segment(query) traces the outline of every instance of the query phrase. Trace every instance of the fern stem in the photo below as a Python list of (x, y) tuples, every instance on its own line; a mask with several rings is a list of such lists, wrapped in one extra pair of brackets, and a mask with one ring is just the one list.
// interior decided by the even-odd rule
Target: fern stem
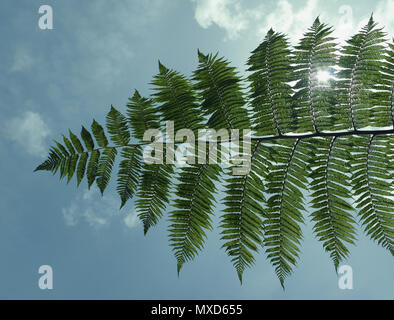
[(394, 128), (394, 101), (393, 102), (394, 98), (394, 81), (391, 88), (390, 104), (391, 110), (390, 108), (391, 112), (391, 116), (393, 125), (393, 130)]
[(313, 89), (312, 82), (312, 63), (313, 57), (315, 53), (315, 49), (316, 35), (316, 30), (315, 32), (315, 36), (313, 40), (312, 49), (310, 53), (309, 62), (308, 84), (308, 89), (309, 105), (312, 119), (312, 123), (314, 131), (319, 134), (316, 123), (316, 115), (315, 110), (313, 104), (313, 98), (312, 93)]

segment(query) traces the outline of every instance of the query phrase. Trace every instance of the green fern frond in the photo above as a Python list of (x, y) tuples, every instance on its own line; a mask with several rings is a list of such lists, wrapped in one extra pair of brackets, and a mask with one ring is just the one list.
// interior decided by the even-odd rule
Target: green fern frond
[[(258, 252), (258, 246), (262, 245), (263, 229), (263, 224), (262, 220), (264, 215), (262, 204), (265, 200), (264, 193), (264, 186), (262, 180), (262, 176), (266, 176), (267, 167), (266, 158), (269, 151), (261, 142), (253, 142), (252, 147), (250, 169), (249, 173), (243, 176), (236, 176), (227, 178), (224, 202), (225, 208), (221, 220), (222, 235), (221, 239), (225, 241), (222, 248), (224, 248), (231, 259), (237, 272), (241, 284), (243, 273), (246, 267), (250, 267), (255, 261), (252, 251)], [(229, 175), (233, 174), (231, 166), (229, 170)]]
[(280, 135), (289, 131), (295, 126), (292, 122), (295, 117), (293, 113), (291, 96), (292, 94), (292, 89), (289, 83), (292, 79), (292, 66), (291, 53), (287, 39), (283, 34), (277, 33), (271, 29), (267, 34), (263, 42), (253, 51), (248, 61), (249, 71), (253, 72), (248, 78), (250, 82), (251, 91), (250, 95), (252, 108), (254, 113), (253, 126), (259, 136)]
[(309, 145), (308, 141), (297, 139), (294, 139), (278, 143), (273, 146), (274, 152), (272, 156), (273, 160), (267, 180), (267, 192), (271, 195), (268, 199), (267, 204), (267, 213), (264, 222), (265, 239), (264, 244), (266, 248), (267, 257), (275, 268), (275, 271), (283, 288), (285, 279), (292, 271), (292, 265), (296, 265), (297, 259), (299, 255), (299, 247), (302, 237), (300, 225), (304, 220), (302, 213), (305, 209), (303, 203), (304, 198), (303, 193), (307, 188), (307, 162), (309, 159)]
[(294, 98), (295, 107), (297, 112), (297, 132), (313, 131), (317, 133), (327, 129), (333, 131), (343, 129), (341, 113), (341, 109), (335, 107), (335, 91), (331, 89), (335, 86), (335, 81), (331, 78), (326, 83), (322, 83), (319, 78), (320, 73), (328, 74), (333, 72), (333, 67), (337, 64), (335, 39), (331, 36), (333, 29), (320, 21), (318, 17), (311, 27), (301, 40), (299, 45), (295, 47), (295, 67), (294, 80), (298, 81), (294, 88), (296, 91)]
[(381, 71), (381, 77), (380, 81), (381, 85), (375, 85), (375, 89), (379, 90), (379, 92), (375, 94), (376, 99), (379, 101), (379, 105), (386, 108), (385, 110), (387, 113), (387, 107), (389, 110), (389, 117), (391, 120), (391, 124), (394, 128), (394, 42), (393, 38), (393, 42), (389, 43), (386, 51), (385, 62), (382, 66)]
[(97, 149), (96, 149), (91, 152), (87, 168), (87, 172), (86, 173), (88, 182), (88, 186), (89, 190), (91, 186), (95, 181), (97, 176), (98, 162), (99, 164), (100, 155), (100, 151)]
[(347, 45), (343, 47), (338, 65), (343, 69), (338, 74), (339, 82), (339, 86), (343, 88), (341, 96), (342, 105), (349, 110), (349, 116), (352, 129), (360, 129), (368, 126), (377, 127), (383, 127), (392, 124), (389, 107), (381, 104), (381, 102), (375, 98), (376, 96), (373, 90), (381, 83), (381, 68), (385, 50), (383, 44), (385, 41), (384, 34), (371, 17), (367, 25), (357, 34), (347, 41)]
[(162, 217), (164, 211), (169, 201), (170, 191), (172, 184), (171, 178), (174, 173), (173, 165), (166, 165), (168, 164), (158, 165), (153, 164), (149, 165), (145, 164), (144, 163), (141, 180), (137, 195), (136, 206), (139, 217), (143, 223), (144, 233), (145, 235), (151, 227), (157, 224), (158, 220)]
[(160, 104), (158, 111), (162, 116), (165, 121), (170, 120), (174, 121), (175, 131), (184, 128), (195, 130), (201, 127), (202, 118), (194, 91), (190, 82), (186, 78), (175, 71), (167, 69), (159, 62), (160, 73), (156, 75), (152, 83), (154, 86), (155, 94), (153, 95), (154, 101)]
[(93, 120), (91, 127), (91, 129), (98, 145), (100, 148), (104, 148), (107, 147), (108, 144), (108, 140), (105, 134), (103, 127), (95, 120)]
[(341, 138), (332, 137), (319, 139), (314, 145), (314, 156), (312, 160), (312, 164), (313, 170), (311, 176), (312, 180), (310, 184), (313, 212), (311, 215), (314, 226), (313, 228), (318, 240), (322, 242), (325, 250), (329, 252), (336, 269), (341, 261), (347, 257), (349, 253), (345, 243), (354, 244), (355, 236), (354, 220), (351, 214), (353, 208), (348, 202), (351, 197), (350, 190), (350, 168), (348, 160), (350, 158), (349, 147), (349, 143), (351, 143), (347, 137)]
[(97, 165), (96, 180), (96, 182), (102, 194), (103, 194), (109, 182), (112, 170), (116, 155), (117, 155), (117, 149), (113, 147), (106, 147), (102, 153)]
[(224, 128), (237, 129), (250, 128), (250, 122), (247, 111), (245, 108), (245, 102), (240, 84), (241, 79), (236, 73), (234, 67), (230, 67), (228, 62), (222, 58), (217, 58), (217, 54), (214, 56), (210, 55), (205, 55), (198, 51), (199, 63), (199, 67), (194, 73), (195, 89), (199, 91), (203, 101), (201, 107), (206, 115), (210, 116), (207, 124), (209, 128), (218, 129)]
[(107, 116), (107, 121), (106, 126), (109, 133), (112, 141), (114, 142), (116, 146), (124, 146), (128, 144), (130, 140), (130, 134), (127, 123), (127, 118), (112, 106), (111, 105), (111, 109)]
[(85, 152), (80, 156), (77, 168), (77, 185), (79, 186), (85, 174), (88, 157), (89, 157), (89, 153)]
[(90, 151), (92, 151), (94, 148), (94, 142), (92, 137), (89, 131), (88, 131), (83, 125), (81, 131), (81, 136), (87, 149)]
[(357, 147), (352, 161), (353, 171), (352, 181), (356, 206), (362, 224), (366, 233), (373, 240), (377, 241), (382, 247), (386, 248), (394, 255), (394, 218), (391, 212), (394, 205), (392, 198), (393, 193), (391, 188), (393, 180), (391, 174), (386, 150), (390, 147), (389, 139), (385, 136), (380, 136), (372, 135), (370, 136), (359, 136), (354, 138), (354, 143)]
[[(332, 28), (317, 19), (294, 49), (290, 47), (285, 35), (270, 30), (262, 42), (252, 53), (248, 61), (247, 94), (241, 78), (228, 61), (215, 55), (198, 53), (199, 64), (191, 79), (159, 63), (159, 72), (152, 81), (154, 92), (150, 97), (142, 97), (137, 90), (127, 104), (127, 117), (112, 106), (106, 118), (106, 130), (93, 119), (90, 132), (83, 126), (79, 137), (69, 130), (69, 136), (62, 136), (62, 143), (55, 141), (49, 150), (48, 158), (35, 169), (49, 171), (69, 181), (76, 176), (77, 186), (86, 176), (89, 189), (95, 181), (102, 194), (110, 181), (118, 150), (121, 156), (117, 178), (117, 190), (121, 199), (121, 208), (136, 194), (135, 206), (145, 232), (158, 223), (169, 205), (169, 239), (177, 261), (178, 274), (185, 262), (194, 259), (204, 247), (207, 231), (211, 229), (217, 190), (223, 180), (225, 184), (224, 210), (220, 221), (221, 239), (242, 283), (243, 271), (255, 263), (255, 254), (262, 246), (282, 285), (298, 261), (302, 237), (301, 225), (304, 221), (304, 197), (308, 188), (311, 193), (311, 218), (315, 235), (333, 260), (335, 268), (350, 255), (347, 245), (355, 242), (355, 221), (351, 213), (356, 211), (366, 235), (393, 254), (394, 228), (393, 204), (394, 184), (394, 44), (385, 42), (385, 34), (371, 18), (367, 25), (340, 50), (332, 36)], [(225, 172), (214, 157), (214, 134), (207, 135), (208, 156), (198, 153), (194, 161), (175, 171), (175, 165), (168, 162), (170, 154), (181, 141), (163, 141), (163, 151), (155, 150), (154, 160), (164, 159), (165, 163), (151, 164), (143, 157), (144, 145), (151, 143), (143, 138), (147, 130), (153, 129), (160, 134), (164, 129), (163, 121), (174, 121), (176, 130), (185, 128), (197, 133), (198, 129), (230, 130), (229, 142), (221, 132), (220, 153), (228, 152), (226, 143), (237, 143), (234, 130), (251, 129), (252, 135), (243, 141), (242, 156), (250, 145), (252, 152), (245, 175), (233, 174), (239, 163), (232, 158)], [(351, 195), (355, 201), (350, 204)]]
[(179, 175), (177, 187), (175, 193), (177, 197), (172, 204), (173, 210), (171, 210), (169, 218), (170, 224), (168, 231), (171, 245), (173, 248), (177, 262), (178, 273), (185, 262), (192, 260), (203, 247), (204, 242), (206, 235), (204, 230), (211, 229), (211, 216), (213, 213), (213, 206), (215, 202), (216, 184), (218, 182), (221, 171), (220, 165), (196, 164), (183, 168)]
[(127, 105), (127, 113), (129, 122), (129, 126), (132, 128), (134, 137), (139, 140), (142, 140), (145, 132), (149, 129), (156, 129), (160, 127), (159, 118), (153, 105), (152, 100), (141, 96), (139, 92), (136, 89), (132, 98), (129, 98), (129, 102)]
[(118, 174), (118, 183), (117, 190), (120, 196), (121, 200), (121, 208), (125, 205), (127, 201), (133, 197), (136, 192), (139, 183), (139, 179), (141, 171), (141, 159), (142, 153), (141, 146), (137, 146), (125, 147), (122, 150), (121, 155), (123, 159), (120, 163), (119, 167), (120, 167)]

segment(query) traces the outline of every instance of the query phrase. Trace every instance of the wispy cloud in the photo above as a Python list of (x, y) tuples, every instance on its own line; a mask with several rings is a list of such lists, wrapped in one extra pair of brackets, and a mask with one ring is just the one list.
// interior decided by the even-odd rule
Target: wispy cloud
[(130, 228), (134, 228), (138, 225), (140, 224), (140, 220), (136, 211), (133, 211), (124, 218), (124, 222), (127, 227)]
[(226, 39), (234, 40), (240, 36), (240, 32), (248, 28), (251, 22), (260, 18), (261, 16), (261, 6), (257, 7), (252, 10), (243, 8), (240, 0), (192, 0), (195, 4), (195, 18), (196, 20), (202, 28), (207, 28), (214, 24), (225, 30), (227, 34)]
[(46, 146), (45, 141), (51, 132), (49, 128), (39, 114), (31, 111), (25, 111), (22, 115), (12, 118), (5, 123), (3, 130), (4, 135), (10, 140), (15, 142), (21, 146), (29, 153), (35, 156), (39, 156), (43, 157), (46, 156)]
[[(75, 226), (82, 221), (94, 228), (99, 228), (110, 224), (112, 219), (121, 213), (119, 209), (120, 202), (118, 198), (109, 192), (102, 197), (96, 185), (89, 190), (86, 190), (82, 193), (78, 194), (68, 207), (62, 208), (62, 215), (67, 226)], [(123, 220), (125, 224), (128, 228), (133, 228), (138, 225), (139, 221), (135, 211), (125, 216)]]
[(334, 26), (334, 35), (342, 43), (356, 33), (367, 23), (371, 13), (374, 12), (374, 17), (390, 34), (394, 34), (394, 20), (391, 13), (394, 12), (394, 0), (381, 0), (375, 3), (371, 7), (371, 12), (365, 12), (365, 14), (356, 20), (354, 17), (354, 5), (346, 4), (336, 2), (327, 2), (320, 0), (305, 0), (299, 1), (297, 6), (294, 1), (286, 0), (280, 0), (274, 3), (273, 8), (264, 8), (260, 5), (252, 8), (245, 7), (248, 2), (241, 0), (191, 0), (195, 5), (195, 18), (201, 27), (208, 28), (215, 24), (226, 31), (226, 39), (236, 39), (245, 32), (252, 29), (257, 31), (256, 37), (263, 38), (269, 29), (272, 28), (276, 31), (287, 34), (292, 43), (296, 44), (303, 35), (312, 24), (316, 17), (320, 15), (321, 21)]
[(36, 62), (36, 61), (30, 53), (26, 48), (17, 48), (17, 49), (14, 56), (13, 62), (10, 68), (11, 73), (12, 72), (20, 72), (29, 70)]
[(394, 37), (394, 1), (392, 0), (381, 0), (378, 4), (374, 15), (377, 21), (381, 23), (385, 28), (385, 31), (389, 33), (391, 35), (390, 36)]
[(272, 28), (279, 32), (286, 33), (293, 42), (300, 38), (312, 24), (315, 19), (319, 14), (318, 9), (319, 0), (309, 0), (300, 8), (298, 10), (294, 9), (293, 4), (286, 0), (279, 0), (277, 3), (276, 8), (266, 16), (259, 30), (259, 36), (263, 37), (270, 28)]

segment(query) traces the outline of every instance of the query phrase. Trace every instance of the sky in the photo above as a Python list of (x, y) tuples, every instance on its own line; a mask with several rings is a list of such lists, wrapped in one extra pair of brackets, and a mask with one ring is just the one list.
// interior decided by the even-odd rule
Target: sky
[[(390, 36), (394, 36), (394, 0), (350, 0), (346, 1), (300, 0), (149, 0), (94, 0), (90, 1), (62, 0), (1, 0), (0, 5), (0, 34), (2, 41), (0, 59), (0, 299), (394, 299), (394, 264), (390, 254), (359, 232), (357, 245), (351, 247), (351, 255), (345, 263), (353, 269), (353, 290), (341, 290), (338, 286), (338, 276), (329, 257), (312, 233), (308, 218), (304, 226), (304, 236), (299, 263), (282, 290), (273, 268), (262, 253), (257, 255), (255, 265), (244, 273), (244, 282), (241, 286), (230, 260), (223, 249), (218, 228), (209, 233), (205, 248), (193, 262), (187, 263), (178, 278), (175, 259), (168, 242), (166, 215), (145, 237), (131, 200), (121, 211), (114, 180), (102, 199), (96, 187), (88, 191), (86, 181), (77, 189), (75, 180), (67, 184), (46, 172), (33, 173), (34, 168), (44, 160), (52, 141), (68, 131), (79, 132), (81, 124), (89, 126), (93, 118), (103, 123), (111, 104), (125, 112), (127, 100), (137, 88), (143, 96), (151, 93), (150, 81), (158, 71), (158, 58), (165, 65), (189, 76), (198, 65), (197, 48), (204, 53), (218, 52), (232, 62), (241, 74), (245, 74), (245, 63), (251, 51), (256, 48), (270, 28), (287, 34), (294, 45), (318, 15), (324, 22), (334, 25), (340, 42), (346, 40), (366, 23), (372, 12)], [(43, 265), (51, 265), (53, 272), (53, 290), (43, 290), (38, 287), (38, 268)], [(50, 5), (53, 10), (53, 30), (43, 30), (38, 27), (40, 5)], [(217, 225), (222, 207), (219, 203), (214, 221)]]

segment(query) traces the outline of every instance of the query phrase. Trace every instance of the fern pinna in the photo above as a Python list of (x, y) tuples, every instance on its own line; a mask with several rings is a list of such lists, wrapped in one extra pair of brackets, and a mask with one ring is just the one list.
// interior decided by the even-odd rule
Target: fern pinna
[[(252, 53), (247, 63), (250, 74), (244, 81), (224, 58), (198, 51), (199, 64), (191, 79), (159, 63), (159, 72), (152, 81), (154, 92), (151, 97), (142, 97), (137, 90), (127, 105), (127, 114), (123, 115), (112, 106), (106, 120), (107, 135), (103, 127), (94, 119), (90, 131), (83, 126), (80, 138), (70, 131), (69, 137), (63, 136), (63, 143), (55, 141), (46, 160), (35, 169), (57, 172), (69, 182), (75, 174), (78, 186), (86, 176), (89, 189), (95, 181), (102, 194), (108, 185), (117, 155), (121, 157), (117, 178), (117, 190), (123, 207), (133, 196), (145, 233), (168, 211), (170, 242), (177, 260), (178, 273), (186, 261), (193, 259), (203, 249), (207, 230), (211, 229), (219, 182), (224, 182), (223, 212), (220, 221), (223, 246), (234, 265), (241, 282), (244, 269), (254, 264), (256, 253), (262, 248), (274, 268), (282, 286), (298, 260), (302, 238), (301, 225), (309, 219), (317, 238), (333, 260), (335, 268), (349, 255), (348, 245), (356, 242), (356, 224), (358, 220), (367, 235), (394, 255), (393, 175), (394, 115), (394, 44), (371, 18), (367, 25), (340, 49), (332, 35), (333, 29), (316, 19), (295, 48), (291, 48), (285, 35), (269, 30), (264, 40)], [(233, 163), (225, 167), (217, 163), (208, 163), (205, 153), (193, 155), (192, 162), (181, 168), (172, 163), (147, 163), (143, 161), (144, 134), (148, 129), (164, 130), (164, 121), (173, 121), (175, 131), (186, 128), (196, 132), (200, 129), (251, 129), (249, 170), (243, 175), (232, 175)], [(169, 150), (173, 150), (179, 141), (172, 143)]]

